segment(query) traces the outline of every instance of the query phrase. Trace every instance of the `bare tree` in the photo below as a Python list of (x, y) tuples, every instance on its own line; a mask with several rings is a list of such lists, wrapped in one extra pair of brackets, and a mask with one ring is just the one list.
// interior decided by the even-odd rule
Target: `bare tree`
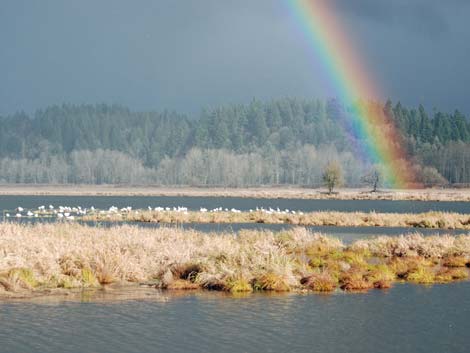
[(337, 187), (341, 186), (343, 183), (343, 179), (342, 170), (340, 165), (337, 161), (333, 161), (328, 163), (325, 168), (322, 177), (325, 184), (325, 185), (328, 189), (330, 195), (333, 191), (336, 186)]
[(373, 166), (366, 174), (362, 176), (361, 181), (366, 184), (370, 186), (372, 188), (372, 192), (377, 192), (378, 187), (382, 184), (383, 180), (381, 168), (378, 166)]

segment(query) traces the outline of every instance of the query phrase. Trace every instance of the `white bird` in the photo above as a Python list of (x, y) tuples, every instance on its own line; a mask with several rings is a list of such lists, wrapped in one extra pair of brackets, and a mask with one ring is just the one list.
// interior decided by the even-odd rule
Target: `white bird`
[(16, 216), (17, 218), (21, 218), (23, 216), (19, 213), (17, 213)]
[(6, 213), (6, 217), (10, 217), (10, 214), (8, 213)]
[(55, 208), (54, 207), (53, 205), (49, 205), (49, 209), (51, 210)]
[(23, 208), (19, 206), (16, 210), (19, 212), (22, 212), (24, 209)]
[(58, 218), (62, 218), (65, 216), (61, 213), (58, 213), (57, 216)]
[(30, 217), (34, 215), (31, 211), (28, 211), (27, 214), (28, 217)]

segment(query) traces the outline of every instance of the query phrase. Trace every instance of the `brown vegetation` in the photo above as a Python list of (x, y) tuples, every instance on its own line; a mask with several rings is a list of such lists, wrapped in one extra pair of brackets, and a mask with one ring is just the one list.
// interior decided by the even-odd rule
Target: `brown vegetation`
[(214, 187), (210, 188), (186, 187), (171, 187), (149, 186), (143, 187), (135, 186), (103, 185), (31, 185), (26, 184), (22, 185), (0, 185), (0, 195), (67, 195), (76, 196), (80, 195), (99, 196), (161, 196), (194, 197), (235, 197), (250, 198), (315, 199), (362, 200), (401, 200), (424, 201), (470, 201), (470, 189), (421, 189), (399, 190), (384, 190), (370, 193), (370, 189), (337, 189), (338, 193), (328, 194), (326, 190), (294, 187), (271, 187), (233, 188)]
[(287, 224), (303, 226), (332, 226), (355, 227), (403, 227), (445, 229), (470, 229), (470, 215), (464, 214), (441, 212), (428, 212), (419, 214), (348, 212), (342, 212), (326, 211), (306, 213), (282, 212), (262, 210), (247, 212), (238, 212), (224, 211), (210, 212), (190, 211), (186, 212), (170, 211), (157, 211), (137, 210), (129, 212), (96, 212), (87, 214), (83, 219), (90, 221), (120, 221), (166, 223), (253, 223), (276, 224)]
[(425, 284), (468, 279), (468, 269), (461, 266), (467, 264), (470, 257), (470, 236), (445, 236), (425, 237), (418, 235), (360, 240), (348, 246), (336, 239), (312, 233), (302, 228), (276, 233), (265, 231), (245, 231), (238, 234), (207, 234), (194, 231), (168, 228), (150, 229), (128, 226), (108, 228), (96, 228), (73, 224), (42, 224), (34, 225), (0, 224), (0, 295), (10, 295), (16, 293), (35, 293), (56, 288), (91, 288), (106, 285), (143, 284), (169, 290), (184, 290), (203, 289), (233, 292), (243, 292), (260, 290), (277, 291), (308, 290), (326, 292), (340, 288), (349, 291), (389, 288), (396, 279)]

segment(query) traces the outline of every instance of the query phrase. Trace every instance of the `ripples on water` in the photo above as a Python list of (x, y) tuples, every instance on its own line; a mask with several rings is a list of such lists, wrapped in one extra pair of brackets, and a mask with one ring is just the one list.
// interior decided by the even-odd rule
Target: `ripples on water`
[(11, 302), (0, 304), (0, 351), (5, 352), (177, 352), (382, 352), (414, 353), (419, 352), (469, 352), (470, 282), (428, 287), (409, 285), (397, 285), (389, 291), (372, 291), (365, 294), (301, 295), (294, 294), (278, 295), (251, 295), (239, 298), (216, 293), (200, 293), (177, 296), (169, 294), (165, 295), (156, 291), (145, 295), (146, 299), (121, 301), (103, 296), (83, 302), (44, 301), (39, 303)]
[(319, 211), (336, 211), (351, 212), (358, 211), (369, 212), (373, 211), (382, 212), (409, 213), (418, 213), (430, 211), (442, 211), (449, 212), (470, 213), (470, 202), (445, 202), (423, 201), (398, 201), (376, 200), (316, 200), (294, 199), (267, 199), (224, 197), (156, 197), (134, 196), (8, 196), (0, 196), (0, 210), (12, 210), (19, 206), (30, 209), (43, 205), (66, 206), (79, 206), (89, 208), (93, 206), (100, 209), (107, 209), (111, 206), (122, 207), (131, 206), (135, 209), (145, 209), (149, 206), (172, 207), (184, 206), (191, 210), (198, 210), (202, 207), (210, 209), (221, 207), (229, 209), (233, 208), (245, 211), (258, 207), (287, 209), (306, 212)]

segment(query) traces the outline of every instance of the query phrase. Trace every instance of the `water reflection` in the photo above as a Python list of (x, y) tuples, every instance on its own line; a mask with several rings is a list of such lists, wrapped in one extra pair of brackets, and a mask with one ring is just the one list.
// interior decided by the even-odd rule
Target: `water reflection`
[(0, 333), (1, 351), (10, 352), (136, 352), (153, 351), (176, 352), (206, 352), (210, 351), (239, 352), (311, 352), (398, 352), (402, 353), (429, 352), (467, 352), (470, 343), (468, 317), (470, 311), (469, 282), (450, 284), (428, 287), (400, 283), (387, 292), (375, 290), (362, 294), (336, 293), (328, 296), (312, 294), (253, 294), (239, 298), (219, 293), (203, 292), (181, 293), (153, 291), (151, 295), (129, 300), (105, 300), (108, 294), (96, 293), (84, 302), (59, 300), (55, 302), (4, 302), (0, 304)]

